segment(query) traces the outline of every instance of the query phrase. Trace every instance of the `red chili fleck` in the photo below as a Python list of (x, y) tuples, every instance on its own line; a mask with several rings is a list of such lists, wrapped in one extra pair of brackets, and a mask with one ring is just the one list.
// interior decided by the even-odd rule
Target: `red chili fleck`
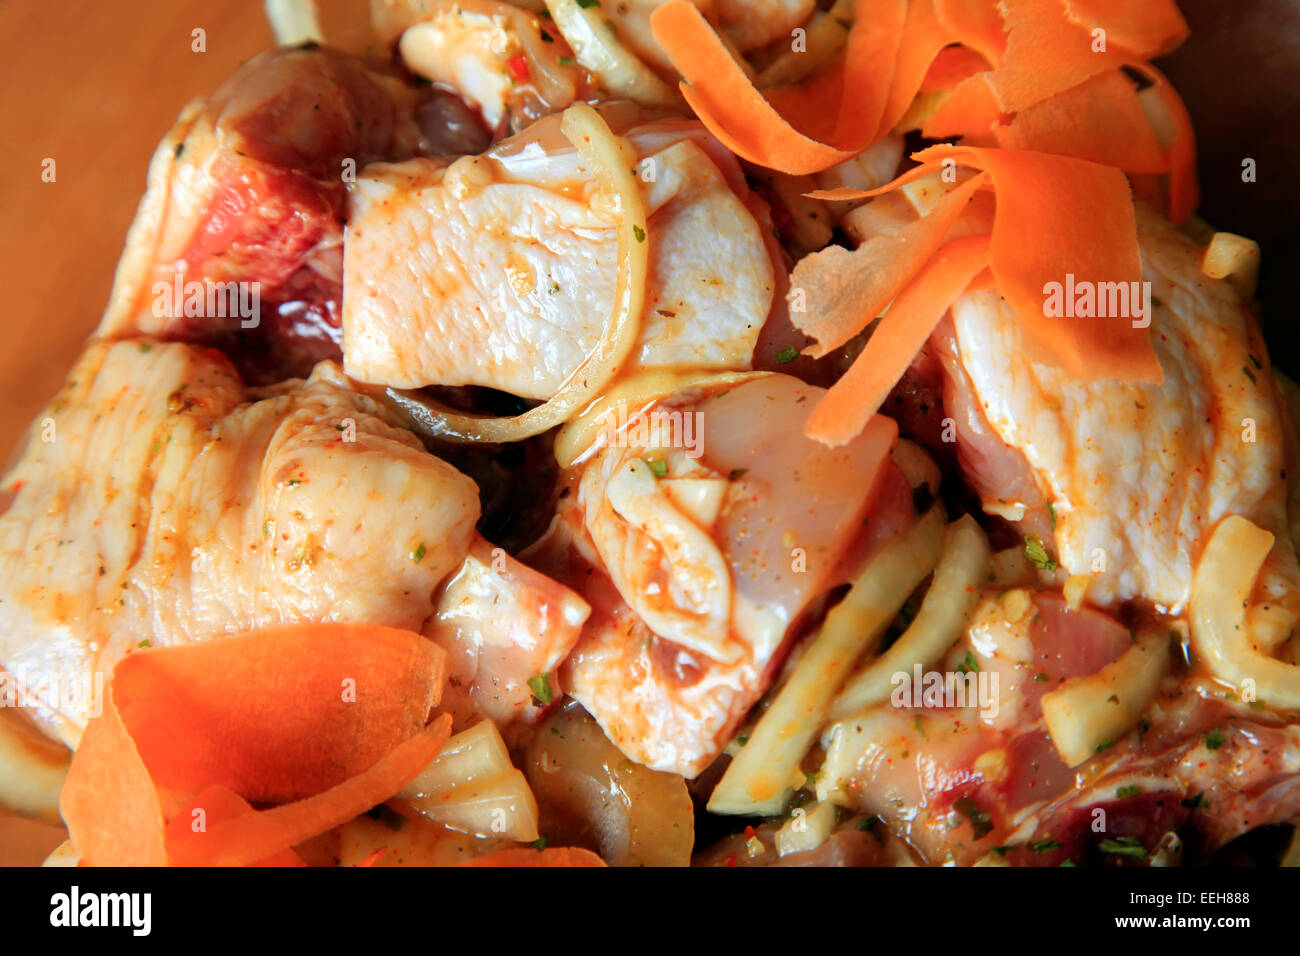
[(525, 54), (521, 52), (511, 57), (506, 64), (507, 71), (516, 80), (520, 82), (527, 82), (530, 78), (530, 72), (527, 60)]

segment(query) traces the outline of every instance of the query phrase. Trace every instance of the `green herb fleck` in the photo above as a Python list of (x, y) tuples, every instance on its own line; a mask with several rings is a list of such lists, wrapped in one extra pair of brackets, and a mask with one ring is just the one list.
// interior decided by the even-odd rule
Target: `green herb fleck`
[(411, 556), (413, 563), (417, 565), (421, 563), (427, 552), (425, 544), (422, 541), (412, 553)]
[(989, 813), (981, 808), (970, 797), (963, 797), (953, 803), (954, 809), (970, 821), (974, 839), (979, 840), (992, 831), (993, 825)]
[(1096, 753), (1100, 753), (1107, 749), (1113, 747), (1116, 741), (1112, 739), (1098, 744), (1095, 750)]
[(1216, 729), (1211, 731), (1205, 735), (1204, 741), (1207, 748), (1212, 751), (1219, 749), (1227, 739), (1222, 732)]
[(1042, 541), (1037, 538), (1026, 536), (1025, 554), (1028, 560), (1037, 568), (1048, 571), (1055, 571), (1058, 566), (1047, 551)]
[(1052, 839), (1046, 839), (1029, 844), (1029, 849), (1035, 853), (1045, 853), (1060, 848), (1064, 845)]
[(1147, 853), (1139, 840), (1134, 837), (1119, 837), (1113, 840), (1107, 839), (1100, 842), (1099, 849), (1103, 852), (1121, 856), (1125, 856), (1142, 859), (1147, 858)]
[(638, 243), (644, 242), (646, 238), (645, 230), (639, 226), (633, 224), (633, 233)]
[(649, 461), (649, 466), (656, 477), (664, 477), (667, 475), (668, 467), (665, 459), (657, 458)]
[(544, 835), (536, 840), (531, 842), (530, 845), (536, 850), (541, 851), (547, 848), (549, 844), (548, 840)]
[(539, 706), (547, 706), (553, 701), (553, 692), (549, 682), (549, 674), (541, 674), (527, 679), (527, 685), (532, 693), (535, 703)]
[(1181, 800), (1181, 805), (1191, 809), (1196, 809), (1203, 808), (1209, 804), (1204, 798), (1204, 792), (1198, 792), (1194, 797)]
[(963, 674), (970, 673), (978, 673), (980, 669), (978, 662), (974, 657), (972, 652), (968, 650), (965, 655), (961, 663), (957, 664), (956, 671)]
[(563, 56), (558, 58), (558, 63), (562, 66), (575, 66), (575, 61), (573, 57)]
[(799, 349), (792, 346), (781, 350), (775, 354), (776, 361), (780, 364), (787, 364), (795, 360), (799, 354)]
[(1142, 792), (1140, 786), (1136, 785), (1130, 785), (1117, 788), (1117, 796), (1121, 799), (1126, 799), (1137, 796)]

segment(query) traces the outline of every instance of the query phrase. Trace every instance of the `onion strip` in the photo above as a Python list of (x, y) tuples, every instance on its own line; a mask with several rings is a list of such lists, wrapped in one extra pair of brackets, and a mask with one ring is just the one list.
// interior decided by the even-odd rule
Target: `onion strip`
[(893, 688), (893, 675), (899, 672), (908, 673), (916, 663), (926, 668), (936, 661), (958, 640), (979, 596), (979, 587), (985, 580), (991, 555), (987, 538), (970, 515), (964, 515), (946, 528), (942, 548), (942, 557), (934, 571), (933, 581), (914, 620), (891, 647), (849, 680), (829, 709), (828, 720), (842, 720), (889, 699)]
[(622, 220), (617, 224), (618, 250), (618, 274), (612, 313), (597, 344), (548, 401), (520, 415), (504, 417), (477, 416), (458, 412), (415, 393), (389, 388), (386, 393), (409, 417), (415, 430), (430, 437), (464, 443), (486, 442), (501, 443), (518, 441), (541, 433), (568, 420), (577, 411), (588, 405), (620, 373), (639, 336), (648, 275), (649, 242), (645, 232), (648, 211), (632, 170), (635, 153), (625, 140), (613, 133), (598, 113), (589, 105), (578, 102), (563, 113), (561, 128), (597, 177), (615, 195)]
[(760, 371), (743, 372), (665, 369), (645, 369), (622, 381), (561, 428), (555, 437), (554, 451), (558, 464), (564, 468), (572, 467), (600, 447), (600, 439), (610, 420), (620, 407), (626, 407), (629, 422), (647, 410), (655, 403), (683, 391), (711, 392), (734, 387), (752, 380), (765, 377), (772, 373)]
[(1274, 544), (1274, 536), (1245, 518), (1235, 515), (1224, 518), (1213, 531), (1193, 576), (1189, 606), (1190, 631), (1194, 648), (1214, 675), (1241, 688), (1247, 680), (1253, 681), (1256, 699), (1267, 705), (1289, 711), (1300, 711), (1300, 666), (1263, 654), (1248, 632), (1246, 621), (1247, 605), (1257, 577)]

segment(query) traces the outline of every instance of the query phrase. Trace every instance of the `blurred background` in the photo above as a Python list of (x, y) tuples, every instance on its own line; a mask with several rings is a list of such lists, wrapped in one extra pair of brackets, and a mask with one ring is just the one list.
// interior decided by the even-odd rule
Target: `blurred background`
[[(4, 343), (0, 350), (0, 461), (5, 460), (30, 421), (59, 386), (106, 303), (121, 244), (143, 190), (148, 159), (186, 101), (212, 90), (243, 61), (272, 43), (259, 0), (85, 0), (74, 4), (41, 0), (0, 0), (0, 123), (6, 131), (6, 148), (0, 151), (0, 293), (4, 314)], [(1187, 43), (1161, 64), (1187, 102), (1198, 136), (1204, 217), (1217, 228), (1257, 239), (1263, 248), (1260, 293), (1265, 328), (1275, 362), (1294, 375), (1300, 371), (1300, 341), (1293, 318), (1300, 298), (1300, 82), (1300, 0), (1179, 0), (1193, 33)], [(0, 866), (37, 864), (63, 837), (62, 830), (0, 813)], [(366, 0), (320, 0), (326, 35), (352, 41)], [(1242, 182), (1242, 161), (1256, 160), (1257, 181)], [(42, 162), (55, 160), (56, 181), (42, 182)], [(195, 29), (203, 29), (205, 52), (193, 51)]]

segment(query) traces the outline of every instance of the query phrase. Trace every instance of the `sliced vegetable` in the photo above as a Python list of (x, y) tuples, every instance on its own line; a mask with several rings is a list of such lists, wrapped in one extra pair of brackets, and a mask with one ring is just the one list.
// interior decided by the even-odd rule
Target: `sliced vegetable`
[[(685, 79), (681, 91), (700, 119), (732, 151), (750, 161), (791, 174), (808, 174), (832, 167), (868, 147), (878, 136), (896, 56), (908, 5), (896, 0), (869, 5), (859, 0), (842, 61), (803, 86), (777, 88), (776, 105), (755, 88), (696, 6), (684, 0), (670, 0), (655, 10), (650, 19), (653, 34)], [(796, 128), (795, 118), (834, 117), (822, 125), (832, 131), (829, 142), (820, 142)], [(828, 100), (829, 92), (839, 90), (834, 100)], [(836, 104), (828, 113), (828, 102)]]
[(940, 250), (893, 302), (848, 372), (836, 381), (815, 408), (806, 425), (807, 435), (832, 446), (845, 443), (859, 433), (879, 408), (953, 302), (988, 264), (989, 235), (958, 238)]

